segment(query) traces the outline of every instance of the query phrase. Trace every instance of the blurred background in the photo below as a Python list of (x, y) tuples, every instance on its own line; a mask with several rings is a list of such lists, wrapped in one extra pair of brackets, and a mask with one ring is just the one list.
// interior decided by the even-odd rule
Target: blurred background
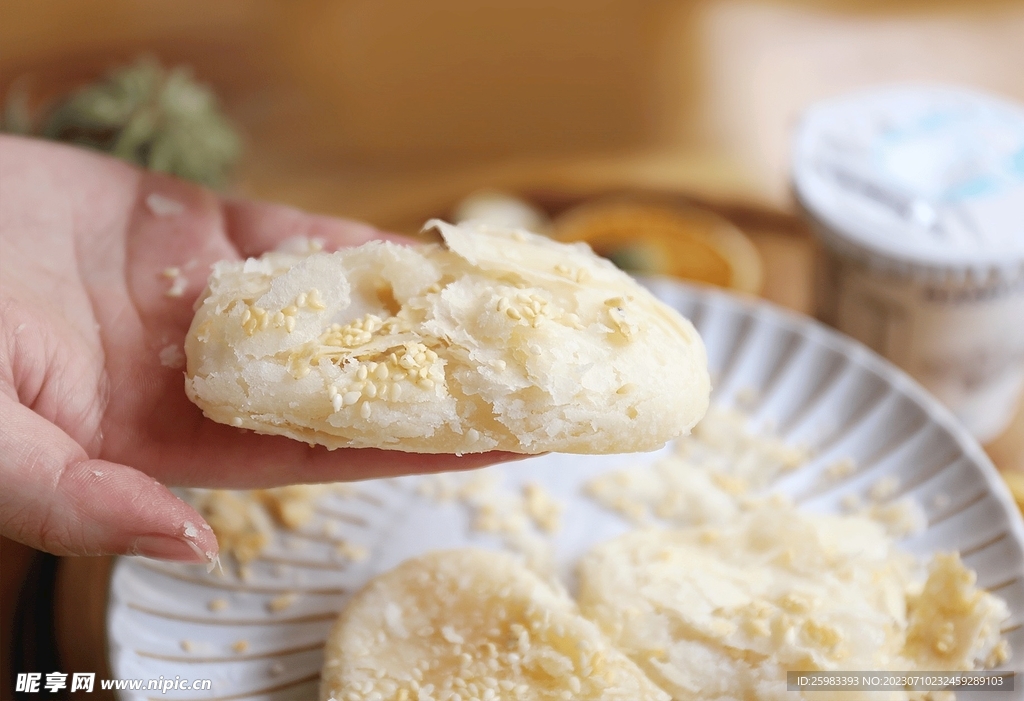
[[(789, 143), (799, 115), (810, 103), (865, 86), (902, 81), (938, 81), (971, 87), (1024, 103), (1024, 2), (1005, 0), (520, 0), (512, 3), (487, 0), (135, 0), (0, 0), (0, 91), (9, 117), (27, 114), (38, 123), (68, 93), (146, 55), (169, 67), (186, 65), (197, 82), (209, 86), (240, 141), (239, 156), (223, 186), (231, 193), (286, 202), (302, 208), (365, 220), (384, 228), (412, 233), (429, 216), (450, 216), (465, 196), (484, 188), (515, 194), (550, 219), (575, 206), (616, 194), (701, 209), (695, 228), (739, 230), (756, 253), (756, 260), (723, 239), (695, 234), (696, 245), (709, 245), (736, 273), (717, 281), (809, 314), (813, 309), (812, 274), (816, 243), (793, 201), (789, 176)], [(56, 579), (24, 548), (5, 540), (2, 554), (4, 658), (52, 654), (52, 648), (102, 633), (102, 612), (75, 609), (66, 592), (81, 589)], [(1018, 410), (1008, 429), (985, 446), (998, 466), (1007, 472), (1024, 471), (1024, 411)], [(11, 638), (18, 591), (28, 576), (41, 600), (23, 606), (16, 640)], [(0, 698), (8, 699), (12, 681), (5, 663)], [(76, 626), (60, 626), (61, 617), (78, 616)]]
[(237, 174), (238, 187), (249, 193), (395, 226), (480, 183), (514, 184), (554, 176), (562, 167), (640, 185), (665, 185), (787, 212), (791, 208), (787, 170), (789, 132), (802, 108), (815, 100), (881, 81), (936, 80), (970, 85), (1024, 101), (1024, 78), (1018, 69), (1024, 57), (1024, 4), (997, 0), (846, 1), (624, 0), (491, 2), (452, 0), (422, 3), (411, 0), (266, 0), (178, 1), (82, 0), (74, 3), (4, 0), (0, 28), (0, 90), (24, 79), (33, 95), (43, 100), (148, 52), (168, 65), (188, 64), (200, 80), (212, 86), (246, 138), (247, 154)]

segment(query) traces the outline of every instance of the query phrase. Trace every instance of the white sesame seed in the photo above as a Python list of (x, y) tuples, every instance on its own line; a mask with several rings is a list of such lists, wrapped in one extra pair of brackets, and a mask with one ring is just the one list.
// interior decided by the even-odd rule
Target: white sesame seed
[(369, 419), (371, 415), (371, 404), (364, 402), (360, 408), (360, 416), (364, 419)]
[(266, 607), (269, 612), (274, 613), (282, 611), (293, 605), (298, 600), (298, 595), (293, 592), (288, 592), (277, 596), (272, 599), (267, 603)]
[(336, 412), (340, 411), (343, 405), (343, 397), (339, 394), (335, 394), (331, 400), (333, 411)]
[(465, 642), (464, 638), (456, 632), (453, 626), (449, 625), (442, 627), (441, 636), (447, 641), (454, 644), (461, 644)]
[(224, 610), (229, 607), (229, 603), (226, 599), (220, 598), (210, 600), (207, 605), (208, 610), (215, 612)]
[(347, 391), (343, 396), (343, 402), (345, 406), (353, 405), (359, 401), (362, 396), (360, 392), (354, 391)]
[(307, 295), (307, 306), (313, 309), (320, 310), (327, 309), (321, 299), (319, 291), (315, 288), (312, 288)]

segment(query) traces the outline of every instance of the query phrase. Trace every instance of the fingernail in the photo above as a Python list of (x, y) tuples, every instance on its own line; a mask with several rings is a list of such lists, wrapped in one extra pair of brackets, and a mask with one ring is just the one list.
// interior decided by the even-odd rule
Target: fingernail
[(209, 560), (197, 546), (186, 539), (163, 535), (148, 535), (139, 537), (134, 540), (130, 549), (131, 554), (152, 558), (185, 562), (202, 563), (206, 564)]

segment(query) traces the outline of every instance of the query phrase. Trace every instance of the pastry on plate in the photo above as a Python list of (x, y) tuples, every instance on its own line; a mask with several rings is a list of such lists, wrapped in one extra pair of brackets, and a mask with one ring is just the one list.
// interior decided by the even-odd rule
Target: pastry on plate
[(322, 701), (376, 698), (405, 701), (421, 698), (516, 699), (520, 701), (562, 701), (566, 699), (601, 699), (605, 701), (669, 701), (669, 696), (652, 684), (634, 663), (608, 643), (594, 624), (580, 616), (573, 601), (508, 554), (476, 549), (433, 552), (407, 561), (368, 583), (346, 606), (327, 641), (320, 697)]

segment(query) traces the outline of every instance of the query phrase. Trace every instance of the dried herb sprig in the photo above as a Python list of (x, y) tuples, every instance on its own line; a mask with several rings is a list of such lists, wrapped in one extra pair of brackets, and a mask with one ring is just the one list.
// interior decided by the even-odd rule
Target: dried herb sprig
[[(43, 137), (97, 149), (147, 168), (168, 173), (213, 187), (222, 187), (241, 152), (241, 139), (220, 110), (215, 95), (208, 87), (195, 81), (186, 67), (165, 69), (154, 59), (145, 56), (132, 65), (115, 69), (103, 80), (75, 91), (48, 113), (36, 133)], [(8, 98), (5, 129), (26, 133), (25, 109), (16, 93)]]

